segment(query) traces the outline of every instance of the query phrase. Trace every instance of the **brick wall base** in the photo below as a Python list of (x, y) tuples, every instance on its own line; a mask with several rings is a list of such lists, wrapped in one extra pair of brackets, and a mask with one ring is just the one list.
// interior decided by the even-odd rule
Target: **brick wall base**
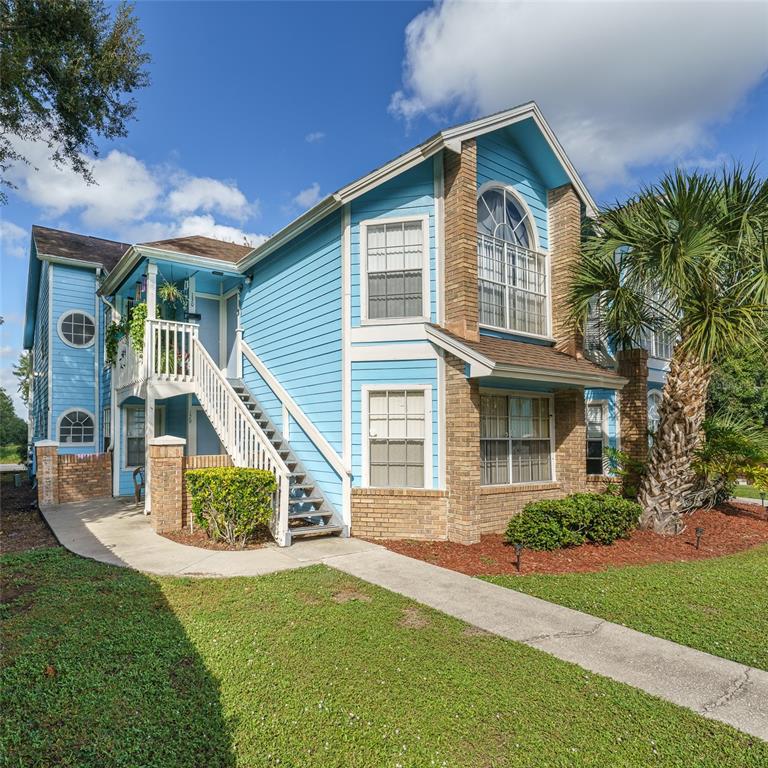
[(112, 497), (112, 456), (108, 453), (101, 454), (81, 455), (62, 454), (58, 456), (59, 490), (59, 503), (77, 502), (95, 498)]
[(358, 488), (353, 488), (351, 495), (352, 519), (352, 535), (371, 538), (442, 540), (447, 539), (447, 496), (445, 491), (418, 489)]
[(150, 441), (149, 452), (150, 471), (149, 478), (151, 501), (151, 521), (153, 529), (158, 533), (180, 530), (182, 526), (182, 515), (183, 453), (185, 440), (168, 436), (164, 436)]
[(561, 483), (535, 483), (516, 486), (481, 486), (478, 502), (479, 510), (479, 528), (481, 534), (504, 533), (511, 517), (521, 512), (524, 506), (533, 501), (561, 498), (566, 495)]

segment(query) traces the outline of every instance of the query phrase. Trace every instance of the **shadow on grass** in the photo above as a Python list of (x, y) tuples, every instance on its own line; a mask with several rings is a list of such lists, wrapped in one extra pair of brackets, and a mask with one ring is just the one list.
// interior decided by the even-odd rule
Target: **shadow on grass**
[(228, 726), (221, 711), (218, 682), (212, 677), (165, 599), (159, 582), (140, 573), (85, 560), (60, 549), (42, 549), (3, 557), (0, 563), (3, 586), (2, 620), (3, 652), (0, 664), (0, 705), (5, 722), (0, 737), (0, 751), (9, 765), (40, 766), (156, 766), (164, 768), (199, 766), (214, 768), (234, 765)]

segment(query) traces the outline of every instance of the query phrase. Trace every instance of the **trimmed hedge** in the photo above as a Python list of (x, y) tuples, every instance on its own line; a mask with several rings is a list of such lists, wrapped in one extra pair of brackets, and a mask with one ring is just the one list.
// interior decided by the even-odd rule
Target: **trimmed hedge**
[(219, 467), (189, 470), (185, 473), (187, 486), (192, 502), (192, 509), (196, 522), (216, 541), (222, 540), (232, 546), (243, 548), (247, 541), (268, 526), (273, 512), (272, 501), (277, 485), (274, 473), (264, 470), (234, 467)]
[(613, 543), (617, 538), (627, 538), (632, 530), (637, 527), (641, 509), (637, 503), (611, 494), (579, 493), (562, 499), (533, 502), (526, 505), (521, 513), (512, 517), (507, 526), (506, 539), (508, 543), (519, 543), (532, 550), (550, 550), (578, 545), (588, 542), (605, 545)]

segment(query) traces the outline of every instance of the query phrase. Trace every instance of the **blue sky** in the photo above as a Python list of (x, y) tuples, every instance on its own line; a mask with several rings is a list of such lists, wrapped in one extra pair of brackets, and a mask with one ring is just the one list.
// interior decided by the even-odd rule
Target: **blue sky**
[(102, 145), (95, 170), (100, 186), (89, 188), (46, 163), (38, 148), (28, 148), (41, 171), (18, 168), (10, 172), (18, 187), (2, 212), (2, 254), (0, 384), (15, 390), (9, 367), (20, 351), (29, 228), (35, 223), (117, 239), (142, 241), (195, 232), (254, 242), (275, 231), (321, 197), (402, 152), (446, 125), (532, 99), (537, 100), (599, 203), (623, 198), (640, 182), (651, 181), (674, 163), (708, 168), (730, 158), (764, 161), (768, 147), (767, 5), (746, 3), (606, 3), (548, 2), (509, 4), (362, 2), (268, 3), (138, 2), (137, 11), (151, 61), (151, 85), (137, 95), (138, 112), (126, 139)]

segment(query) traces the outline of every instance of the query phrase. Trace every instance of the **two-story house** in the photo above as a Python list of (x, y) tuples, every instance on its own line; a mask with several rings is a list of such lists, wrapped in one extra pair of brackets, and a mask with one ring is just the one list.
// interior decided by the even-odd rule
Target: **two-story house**
[[(585, 358), (583, 338), (569, 318), (566, 302), (570, 268), (579, 255), (582, 218), (594, 214), (595, 203), (535, 104), (530, 103), (441, 132), (329, 196), (255, 249), (196, 236), (142, 244), (123, 244), (37, 227), (32, 232), (25, 346), (34, 350), (34, 379), (31, 412), (33, 440), (57, 440), (60, 452), (111, 452), (113, 495), (133, 494), (132, 470), (145, 464), (150, 439), (165, 434), (184, 438), (186, 455), (228, 454), (236, 465), (268, 468), (278, 475), (275, 534), (282, 545), (298, 536), (322, 533), (477, 541), (482, 533), (503, 531), (509, 517), (530, 500), (557, 497), (585, 488), (604, 473), (604, 446), (647, 447), (647, 355), (642, 352), (605, 367)], [(141, 324), (119, 339), (107, 327), (130, 316)]]

